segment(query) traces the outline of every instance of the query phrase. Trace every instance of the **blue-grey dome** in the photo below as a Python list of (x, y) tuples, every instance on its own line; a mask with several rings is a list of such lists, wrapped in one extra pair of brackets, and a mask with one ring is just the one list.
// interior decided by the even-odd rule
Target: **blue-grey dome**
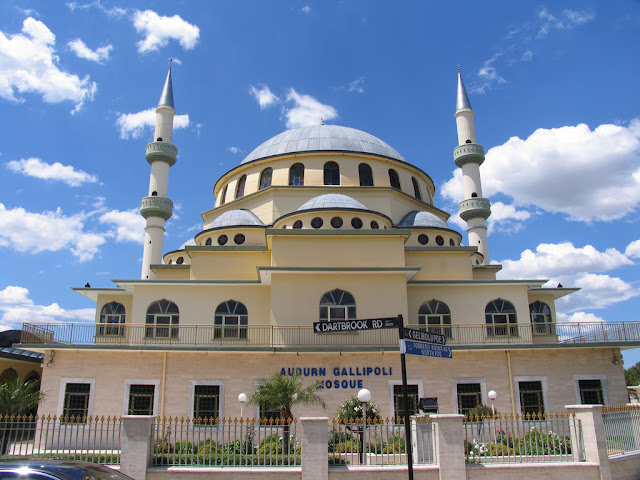
[(181, 245), (178, 250), (184, 250), (186, 246), (195, 246), (196, 244), (194, 239), (189, 239), (191, 240), (188, 240)]
[(216, 228), (238, 226), (264, 226), (264, 223), (254, 214), (250, 211), (245, 209), (238, 209), (234, 210), (231, 210), (224, 213), (215, 219), (209, 228)]
[(352, 128), (334, 125), (316, 125), (286, 131), (275, 136), (265, 142), (252, 151), (241, 163), (247, 163), (258, 159), (287, 154), (302, 152), (329, 151), (352, 152), (378, 155), (402, 161), (406, 161), (396, 150), (380, 139), (368, 133)]
[(399, 227), (417, 227), (415, 228), (424, 227), (429, 227), (448, 228), (447, 223), (432, 213), (424, 211), (412, 211), (403, 217), (401, 221), (396, 225)]
[(335, 208), (339, 209), (344, 208), (366, 210), (368, 210), (367, 207), (351, 197), (341, 194), (326, 194), (311, 199), (298, 208), (298, 211), (323, 208), (330, 209)]

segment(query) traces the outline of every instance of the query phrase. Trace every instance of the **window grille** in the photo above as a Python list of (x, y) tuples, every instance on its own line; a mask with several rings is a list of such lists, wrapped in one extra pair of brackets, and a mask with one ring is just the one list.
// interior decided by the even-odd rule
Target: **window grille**
[(130, 385), (129, 394), (128, 415), (153, 415), (154, 405), (155, 385), (144, 385), (135, 384)]

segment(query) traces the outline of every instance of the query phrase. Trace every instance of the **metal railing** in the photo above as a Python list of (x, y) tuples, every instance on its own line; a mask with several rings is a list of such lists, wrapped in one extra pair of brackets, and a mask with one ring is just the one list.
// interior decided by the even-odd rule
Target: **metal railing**
[[(354, 347), (398, 348), (397, 330), (393, 329), (369, 330), (349, 333), (316, 334), (312, 326), (285, 326), (260, 325), (242, 326), (180, 325), (163, 328), (138, 324), (50, 323), (37, 324), (24, 322), (21, 343), (29, 344), (90, 345), (110, 345), (173, 347), (195, 347), (202, 346), (234, 349), (241, 348)], [(640, 343), (640, 322), (601, 322), (587, 323), (571, 322), (567, 323), (531, 324), (485, 324), (437, 326), (407, 325), (408, 327), (445, 335), (449, 346), (501, 347), (505, 345), (600, 344)]]
[(608, 456), (611, 457), (640, 451), (640, 405), (621, 405), (619, 406), (604, 406), (602, 412)]
[(82, 460), (105, 464), (120, 464), (120, 443), (121, 419), (116, 417), (91, 417), (21, 416), (0, 416), (0, 460), (13, 460), (33, 458), (49, 458)]
[(555, 414), (528, 415), (524, 417), (517, 415), (467, 416), (463, 425), (465, 439), (466, 463), (524, 463), (574, 461), (585, 461), (581, 421), (566, 413)]
[(153, 447), (151, 463), (154, 466), (174, 466), (275, 467), (299, 466), (301, 461), (296, 419), (261, 420), (257, 422), (253, 419), (189, 419), (173, 417), (175, 418), (158, 418), (152, 430), (152, 443)]

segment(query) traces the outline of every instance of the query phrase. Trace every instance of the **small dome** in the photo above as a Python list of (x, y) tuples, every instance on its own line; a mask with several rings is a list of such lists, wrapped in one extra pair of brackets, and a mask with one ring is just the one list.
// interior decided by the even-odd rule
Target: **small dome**
[(264, 223), (254, 214), (250, 211), (245, 209), (238, 209), (234, 210), (231, 210), (224, 213), (215, 219), (209, 228), (216, 228), (238, 226), (264, 226)]
[(189, 239), (191, 240), (188, 240), (180, 246), (178, 250), (182, 250), (185, 249), (186, 246), (195, 246), (196, 244), (194, 239)]
[(298, 211), (317, 209), (342, 209), (346, 208), (351, 209), (368, 210), (367, 207), (351, 197), (341, 194), (326, 194), (311, 199), (298, 208)]
[(251, 152), (241, 163), (245, 163), (264, 158), (301, 152), (316, 152), (327, 151), (350, 152), (373, 154), (402, 161), (406, 161), (396, 150), (380, 139), (368, 133), (352, 128), (334, 125), (316, 125), (286, 131), (275, 136), (263, 143)]
[(396, 225), (399, 227), (413, 227), (417, 228), (422, 227), (429, 227), (448, 228), (447, 223), (432, 213), (424, 211), (412, 211), (403, 217), (401, 221)]

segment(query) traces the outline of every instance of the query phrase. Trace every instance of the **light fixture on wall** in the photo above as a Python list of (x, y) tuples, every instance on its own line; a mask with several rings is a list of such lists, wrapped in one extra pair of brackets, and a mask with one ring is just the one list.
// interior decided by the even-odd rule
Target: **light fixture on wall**
[(621, 364), (621, 357), (619, 354), (613, 353), (613, 357), (612, 360), (613, 364), (617, 365)]
[(53, 360), (55, 355), (55, 351), (51, 350), (48, 353), (47, 361), (46, 365), (47, 367), (51, 367), (53, 363)]

